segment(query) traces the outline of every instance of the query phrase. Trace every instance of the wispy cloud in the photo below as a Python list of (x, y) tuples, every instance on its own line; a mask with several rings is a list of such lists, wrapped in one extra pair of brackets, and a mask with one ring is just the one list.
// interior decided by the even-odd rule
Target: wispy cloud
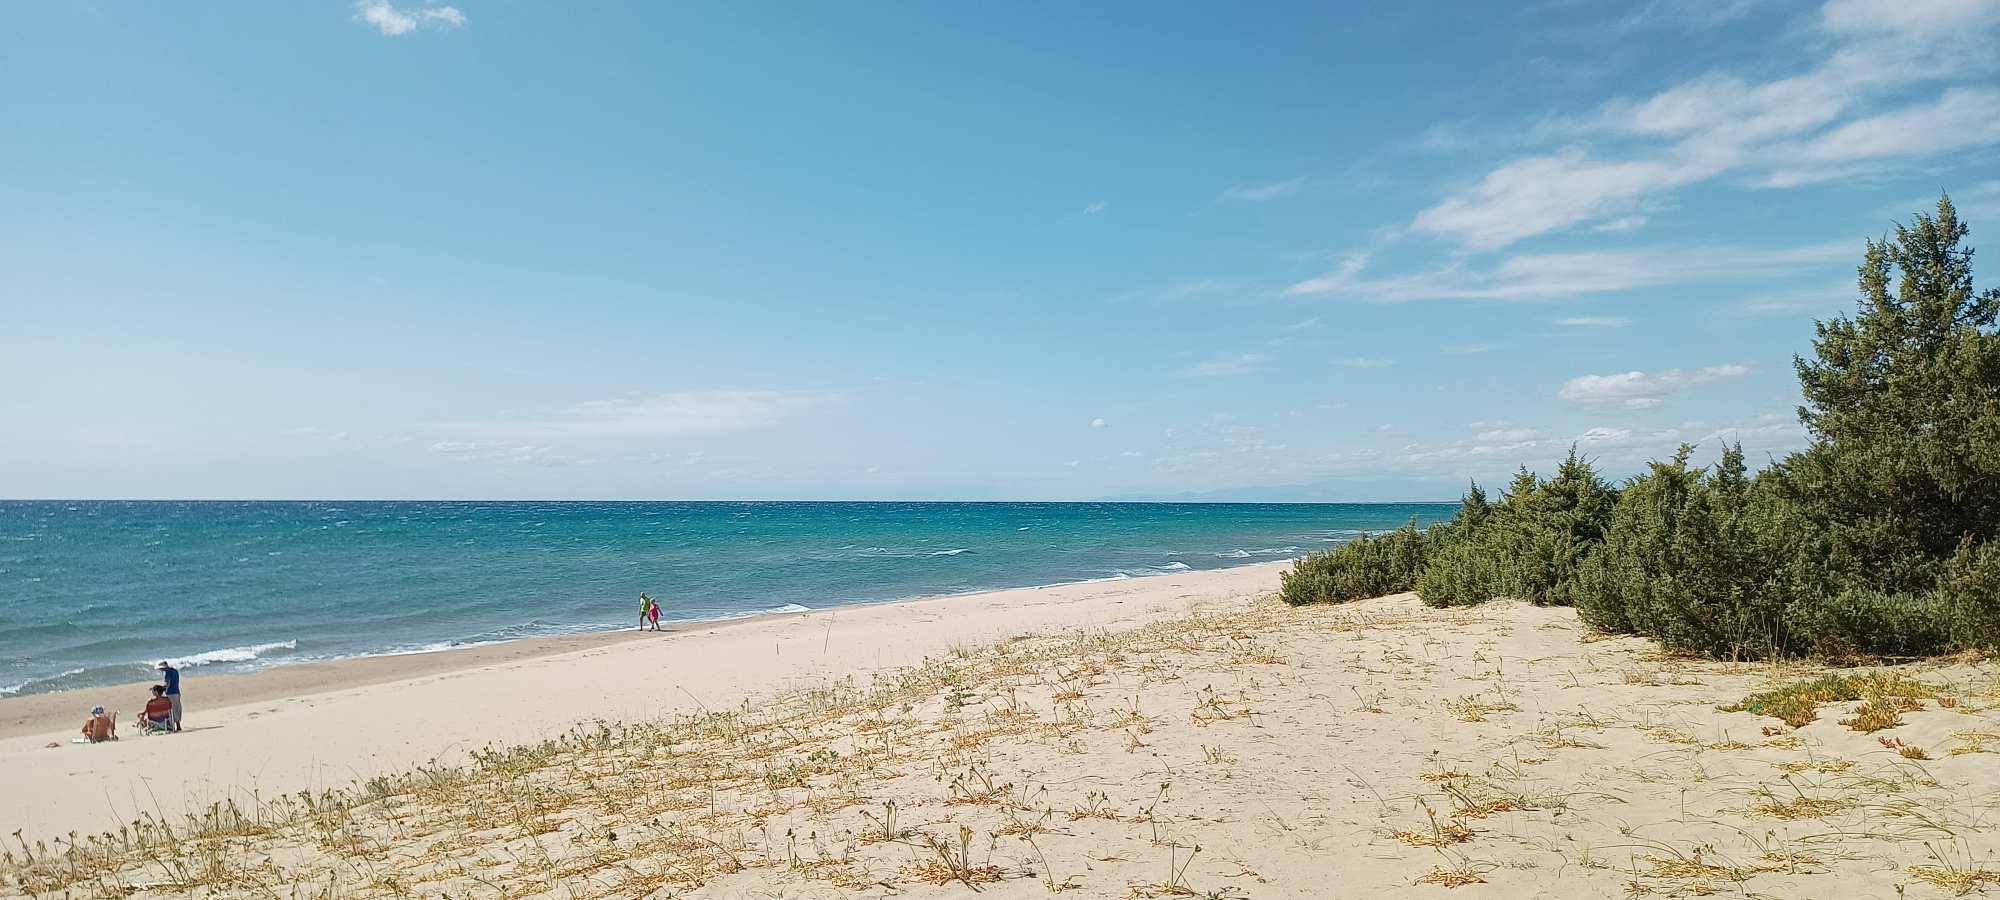
[(1246, 375), (1261, 370), (1266, 359), (1265, 355), (1254, 353), (1246, 353), (1235, 356), (1208, 360), (1183, 370), (1179, 374), (1183, 377), (1222, 377)]
[(503, 442), (453, 441), (438, 441), (429, 446), (430, 452), (458, 462), (478, 462), (532, 465), (551, 467), (592, 464), (596, 460), (561, 454), (547, 446)]
[(1222, 192), (1221, 197), (1227, 200), (1258, 202), (1273, 200), (1292, 194), (1306, 182), (1303, 176), (1282, 181), (1265, 184), (1232, 186)]
[(1648, 216), (1634, 214), (1593, 226), (1592, 231), (1599, 233), (1618, 233), (1634, 231), (1644, 226), (1649, 220)]
[[(1709, 72), (1647, 97), (1615, 99), (1583, 114), (1550, 116), (1534, 130), (1553, 149), (1501, 163), (1464, 189), (1415, 215), (1411, 228), (1477, 250), (1494, 250), (1537, 235), (1586, 224), (1628, 223), (1669, 193), (1731, 173), (1747, 173), (1766, 187), (1786, 187), (1840, 176), (1872, 163), (1928, 157), (1958, 149), (2000, 144), (2000, 94), (1985, 82), (2000, 65), (1992, 44), (2000, 32), (2000, 1), (1980, 0), (1830, 0), (1810, 26), (1818, 56), (1799, 74), (1756, 82), (1728, 72)], [(1600, 144), (1628, 149), (1605, 156), (1592, 148)], [(1926, 98), (1920, 92), (1937, 84), (1944, 89)], [(1641, 11), (1690, 4), (1652, 4)]]
[(443, 29), (455, 29), (464, 27), (468, 21), (464, 13), (454, 6), (442, 5), (430, 5), (408, 8), (398, 8), (386, 0), (361, 0), (355, 4), (355, 20), (373, 27), (385, 36), (400, 36), (424, 27)]
[(1658, 247), (1650, 249), (1516, 255), (1488, 268), (1471, 268), (1457, 262), (1414, 274), (1366, 278), (1366, 257), (1349, 258), (1337, 271), (1294, 284), (1284, 292), (1289, 295), (1331, 295), (1382, 304), (1430, 300), (1544, 301), (1583, 295), (1624, 291), (1663, 285), (1796, 272), (1852, 258), (1856, 248), (1845, 241), (1785, 248), (1763, 249), (1728, 246), (1702, 247)]
[(1086, 206), (1082, 211), (1084, 215), (1089, 216), (1096, 215), (1105, 211), (1109, 208), (1110, 204), (1106, 201), (1097, 201)]
[(333, 442), (343, 441), (348, 437), (348, 433), (343, 430), (331, 429), (318, 426), (302, 426), (289, 429), (282, 432), (283, 436), (292, 438)]
[(2000, 143), (2000, 89), (1953, 88), (1931, 102), (1914, 104), (1894, 111), (1853, 121), (1812, 138), (1788, 143), (1780, 148), (1787, 163), (1767, 174), (1761, 183), (1770, 187), (1790, 187), (1849, 176), (1858, 164), (1887, 157), (1929, 156), (1966, 148)]
[(1554, 324), (1564, 327), (1581, 328), (1618, 328), (1628, 326), (1631, 322), (1630, 318), (1620, 317), (1606, 317), (1581, 316), (1577, 317), (1568, 317), (1555, 320)]
[(1616, 22), (1615, 30), (1625, 32), (1655, 29), (1667, 29), (1691, 31), (1713, 29), (1741, 19), (1765, 3), (1765, 0), (1649, 0), (1638, 5)]
[(1379, 368), (1393, 365), (1393, 361), (1384, 359), (1364, 357), (1346, 357), (1335, 360), (1336, 365), (1349, 368)]
[(1486, 343), (1469, 343), (1465, 344), (1448, 344), (1439, 346), (1440, 352), (1449, 355), (1470, 355), (1490, 352), (1501, 349), (1501, 345)]
[(1750, 367), (1738, 363), (1705, 367), (1694, 371), (1670, 370), (1649, 374), (1638, 370), (1608, 375), (1586, 375), (1571, 379), (1559, 390), (1558, 397), (1565, 401), (1586, 406), (1618, 406), (1629, 409), (1647, 409), (1659, 406), (1671, 395), (1692, 387), (1750, 374)]
[(1795, 316), (1801, 313), (1829, 314), (1841, 311), (1852, 305), (1858, 290), (1853, 282), (1845, 281), (1804, 288), (1774, 291), (1754, 294), (1738, 302), (1735, 307), (1736, 311), (1745, 316)]
[(712, 391), (684, 391), (648, 396), (588, 401), (551, 413), (518, 419), (504, 416), (488, 420), (447, 422), (439, 428), (461, 442), (511, 441), (535, 444), (565, 440), (646, 438), (731, 432), (772, 425), (791, 415), (831, 402), (832, 394), (762, 390), (716, 390)]
[(1109, 298), (1112, 303), (1172, 303), (1194, 300), (1215, 299), (1248, 292), (1246, 286), (1234, 280), (1210, 277), (1127, 291)]

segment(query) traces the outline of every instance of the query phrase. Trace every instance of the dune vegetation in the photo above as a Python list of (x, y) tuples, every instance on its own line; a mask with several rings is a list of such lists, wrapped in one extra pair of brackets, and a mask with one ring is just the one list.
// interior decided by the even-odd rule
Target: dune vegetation
[(1549, 479), (1522, 469), (1495, 502), (1474, 484), (1454, 521), (1425, 529), (1410, 526), (1309, 556), (1284, 577), (1281, 596), (1289, 603), (1342, 602), (1410, 589), (1433, 607), (1466, 606), (1501, 596), (1576, 608), (1581, 620), (1600, 631), (1648, 636), (1670, 649), (1720, 658), (1813, 657), (1911, 657), (2000, 648), (2000, 335), (2000, 289), (1975, 290), (1967, 228), (1947, 197), (1881, 242), (1869, 241), (1858, 274), (1860, 297), (1855, 314), (1817, 322), (1812, 355), (1795, 358), (1809, 446), (1750, 473), (1740, 446), (1725, 446), (1714, 466), (1693, 467), (1689, 445), (1621, 484), (1610, 484), (1575, 449)]
[[(964, 897), (1262, 898), (1377, 897), (1953, 897), (2000, 889), (2000, 769), (2000, 668), (1984, 650), (1995, 643), (2000, 357), (1992, 328), (2000, 293), (1973, 294), (1963, 230), (1948, 202), (1868, 252), (1859, 314), (1821, 325), (1815, 358), (1799, 360), (1812, 446), (1752, 475), (1735, 447), (1698, 469), (1688, 449), (1615, 487), (1574, 454), (1547, 480), (1524, 472), (1494, 501), (1474, 486), (1454, 522), (1372, 536), (1297, 562), (1277, 594), (1245, 587), (1199, 599), (1167, 578), (1119, 581), (1120, 603), (1161, 605), (1129, 626), (1030, 629), (897, 668), (807, 684), (779, 684), (748, 702), (642, 721), (585, 723), (558, 735), (479, 734), (490, 746), (338, 787), (270, 792), (181, 815), (142, 815), (105, 833), (12, 834), (0, 849), (0, 895), (46, 897)], [(1867, 656), (1937, 656), (1890, 668), (1831, 667)]]

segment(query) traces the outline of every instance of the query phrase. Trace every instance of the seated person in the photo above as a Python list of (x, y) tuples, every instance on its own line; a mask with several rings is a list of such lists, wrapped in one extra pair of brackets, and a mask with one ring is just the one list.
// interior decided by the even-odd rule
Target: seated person
[(81, 732), (85, 740), (90, 743), (117, 740), (115, 716), (106, 712), (102, 705), (91, 708), (90, 716), (82, 726)]
[(165, 696), (165, 685), (155, 685), (151, 688), (152, 696), (148, 701), (143, 712), (139, 715), (137, 724), (146, 732), (163, 732), (171, 730), (172, 700)]

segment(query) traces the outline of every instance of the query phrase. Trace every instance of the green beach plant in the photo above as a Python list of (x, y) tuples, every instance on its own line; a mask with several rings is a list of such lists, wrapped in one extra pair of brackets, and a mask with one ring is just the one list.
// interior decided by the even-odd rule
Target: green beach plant
[(1542, 605), (1575, 605), (1583, 622), (1602, 632), (1643, 634), (1674, 650), (1732, 659), (1809, 655), (1835, 659), (1920, 656), (2000, 646), (2000, 415), (2000, 289), (1974, 290), (1967, 228), (1945, 196), (1934, 209), (1865, 248), (1856, 312), (1817, 323), (1812, 356), (1795, 358), (1809, 446), (1752, 475), (1739, 446), (1725, 445), (1715, 466), (1695, 467), (1689, 444), (1619, 487), (1609, 486), (1575, 448), (1547, 481), (1523, 467), (1495, 503), (1473, 484), (1455, 520), (1419, 531), (1414, 525), (1305, 558), (1284, 575), (1281, 595), (1288, 603), (1341, 602), (1412, 589), (1430, 606), (1463, 606), (1507, 596)]
[(1311, 553), (1297, 561), (1291, 570), (1281, 574), (1280, 597), (1289, 604), (1344, 602), (1411, 590), (1429, 552), (1426, 534), (1414, 519), (1394, 531), (1379, 535), (1362, 534), (1351, 541), (1326, 551)]

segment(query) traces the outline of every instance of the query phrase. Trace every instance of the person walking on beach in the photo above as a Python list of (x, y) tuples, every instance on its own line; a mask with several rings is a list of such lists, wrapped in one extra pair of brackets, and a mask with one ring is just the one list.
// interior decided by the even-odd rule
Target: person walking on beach
[(659, 603), (648, 596), (647, 600), (651, 605), (649, 616), (650, 623), (654, 631), (660, 631), (660, 620), (661, 608)]
[(171, 705), (171, 714), (168, 724), (171, 731), (176, 732), (180, 731), (183, 712), (183, 704), (180, 687), (180, 673), (168, 660), (161, 660), (155, 668), (162, 673), (164, 692)]
[(640, 592), (641, 604), (638, 629), (642, 631), (646, 630), (649, 619), (657, 623), (657, 611), (656, 604), (646, 592)]

